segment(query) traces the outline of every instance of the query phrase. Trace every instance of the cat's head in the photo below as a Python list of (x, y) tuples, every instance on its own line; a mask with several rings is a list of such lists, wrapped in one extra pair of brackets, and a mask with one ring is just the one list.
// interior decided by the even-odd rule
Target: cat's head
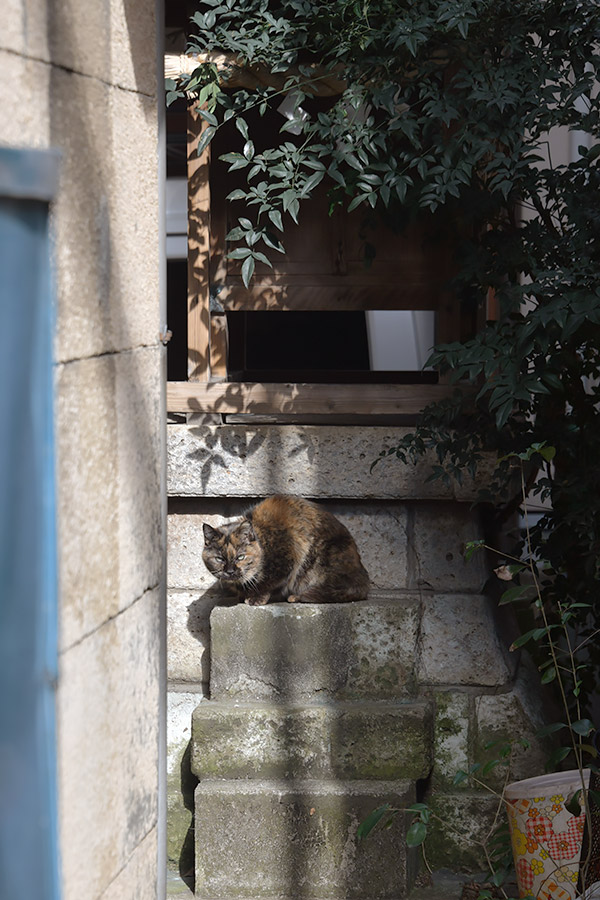
[(205, 523), (203, 527), (205, 544), (202, 556), (207, 569), (216, 577), (225, 583), (248, 584), (255, 581), (260, 571), (262, 560), (262, 553), (250, 521), (245, 519), (239, 522), (215, 528)]

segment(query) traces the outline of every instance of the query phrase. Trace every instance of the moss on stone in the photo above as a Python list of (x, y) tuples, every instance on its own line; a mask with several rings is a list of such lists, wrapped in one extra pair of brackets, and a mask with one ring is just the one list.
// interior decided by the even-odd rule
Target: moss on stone
[(425, 845), (428, 863), (434, 870), (446, 868), (456, 872), (472, 872), (487, 869), (487, 863), (482, 843), (490, 832), (500, 800), (485, 792), (465, 794), (454, 794), (436, 793), (429, 800), (429, 806), (433, 813)]

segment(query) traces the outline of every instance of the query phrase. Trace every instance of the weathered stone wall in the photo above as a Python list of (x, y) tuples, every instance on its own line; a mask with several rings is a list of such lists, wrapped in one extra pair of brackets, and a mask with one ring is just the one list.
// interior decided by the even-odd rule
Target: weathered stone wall
[[(433, 805), (450, 821), (453, 830), (433, 834), (429, 854), (434, 865), (471, 869), (482, 861), (469, 853), (459, 835), (475, 837), (484, 832), (496, 807), (495, 801), (469, 783), (454, 786), (454, 775), (480, 758), (487, 743), (511, 732), (531, 739), (540, 716), (534, 680), (515, 654), (508, 653), (494, 604), (482, 593), (488, 574), (485, 556), (477, 553), (468, 565), (463, 556), (464, 542), (482, 537), (480, 524), (470, 505), (476, 491), (472, 483), (458, 489), (427, 481), (428, 465), (412, 468), (390, 459), (369, 472), (372, 461), (403, 429), (320, 426), (172, 426), (168, 428), (169, 552), (169, 675), (174, 716), (169, 730), (171, 786), (170, 803), (171, 865), (189, 869), (193, 864), (190, 842), (189, 720), (196, 706), (190, 767), (201, 777), (196, 813), (198, 861), (207, 892), (232, 890), (205, 872), (212, 838), (198, 830), (203, 816), (210, 817), (224, 800), (212, 781), (226, 780), (231, 803), (244, 803), (235, 792), (249, 779), (258, 791), (256, 779), (319, 778), (329, 785), (333, 779), (363, 778), (389, 757), (390, 746), (412, 747), (421, 761), (405, 751), (406, 773), (397, 768), (391, 778), (421, 781)], [(259, 498), (275, 492), (295, 493), (320, 501), (343, 521), (354, 535), (373, 584), (369, 603), (318, 607), (215, 608), (220, 594), (201, 560), (203, 522), (218, 524), (240, 514)], [(373, 741), (364, 743), (365, 758), (358, 763), (340, 747), (318, 757), (325, 733), (332, 734), (353, 732), (350, 705), (364, 699), (371, 685), (371, 703), (425, 704), (428, 727), (417, 735), (397, 717), (382, 721), (380, 711), (371, 710), (373, 734), (387, 733), (389, 740)], [(539, 748), (514, 757), (513, 776), (531, 775), (540, 765)], [(297, 708), (316, 701), (336, 704), (336, 711), (321, 714)], [(279, 721), (281, 704), (294, 706), (293, 723)], [(173, 793), (183, 772), (189, 789), (183, 800)], [(297, 757), (313, 758), (307, 770), (294, 769)], [(277, 742), (282, 734), (289, 736), (285, 748)], [(487, 780), (497, 787), (497, 772)], [(376, 775), (385, 782), (384, 768)]]
[(163, 567), (161, 504), (161, 347), (159, 340), (158, 110), (156, 68), (157, 27), (154, 0), (117, 0), (108, 4), (14, 0), (4, 5), (0, 44), (0, 107), (3, 111), (0, 139), (6, 145), (61, 149), (60, 187), (52, 211), (56, 287), (56, 422), (60, 589), (60, 672), (58, 694), (60, 841), (63, 899), (156, 897), (158, 844), (159, 665)]

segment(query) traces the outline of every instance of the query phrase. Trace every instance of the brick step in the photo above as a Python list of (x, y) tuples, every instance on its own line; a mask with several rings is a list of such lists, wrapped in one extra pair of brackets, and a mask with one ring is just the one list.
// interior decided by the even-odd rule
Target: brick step
[(356, 829), (371, 811), (386, 802), (397, 808), (405, 808), (414, 801), (414, 787), (396, 782), (320, 782), (246, 781), (228, 782), (202, 781), (196, 789), (195, 813), (196, 833), (196, 898), (202, 900), (348, 900), (403, 900), (413, 878), (413, 853), (408, 858), (403, 835), (410, 817), (398, 815), (392, 829), (376, 829), (365, 842), (357, 842)]
[(433, 722), (431, 705), (424, 703), (373, 703), (341, 702), (330, 705), (237, 704), (208, 701), (200, 704), (194, 711), (192, 721), (191, 768), (199, 778), (244, 779), (319, 779), (400, 780), (415, 781), (428, 775), (432, 767)]

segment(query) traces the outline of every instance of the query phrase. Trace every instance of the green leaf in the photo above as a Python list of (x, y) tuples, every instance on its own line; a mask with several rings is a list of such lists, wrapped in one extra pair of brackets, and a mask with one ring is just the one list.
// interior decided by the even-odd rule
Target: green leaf
[(382, 806), (377, 808), (371, 812), (364, 821), (359, 824), (357, 831), (357, 836), (358, 840), (363, 840), (375, 827), (391, 810), (390, 804), (388, 802)]
[(587, 719), (582, 719), (576, 721), (572, 723), (572, 730), (581, 736), (586, 737), (595, 730), (594, 725), (591, 720)]
[(247, 141), (248, 138), (248, 126), (246, 122), (243, 118), (239, 117), (235, 120), (236, 127)]
[(218, 120), (214, 114), (205, 109), (198, 109), (199, 115), (212, 126), (218, 127)]
[(218, 128), (212, 126), (208, 126), (203, 132), (198, 143), (197, 150), (197, 155), (200, 156), (204, 150), (208, 147)]
[(518, 586), (514, 586), (506, 590), (501, 596), (499, 603), (500, 606), (517, 601), (530, 592), (531, 588), (527, 585), (522, 585)]
[(519, 636), (510, 646), (508, 650), (513, 651), (523, 646), (531, 640), (532, 640), (538, 631), (538, 629), (532, 629)]
[(545, 769), (547, 772), (553, 769), (565, 759), (572, 751), (572, 747), (560, 747), (555, 749), (546, 762)]
[(282, 218), (281, 214), (279, 210), (272, 209), (268, 211), (268, 216), (271, 221), (279, 230), (283, 232), (283, 225)]
[(565, 809), (573, 815), (578, 817), (581, 813), (581, 807), (580, 800), (582, 793), (582, 789), (578, 789), (569, 800), (565, 804)]
[(466, 561), (469, 562), (473, 555), (476, 550), (485, 549), (485, 540), (475, 540), (473, 541), (469, 541), (465, 543), (465, 549), (464, 556)]
[(406, 842), (409, 847), (416, 847), (423, 843), (427, 835), (427, 825), (421, 821), (413, 823), (409, 828), (406, 835)]
[(568, 727), (566, 723), (553, 723), (543, 727), (537, 731), (536, 736), (540, 738), (546, 737), (558, 731)]
[(555, 680), (557, 675), (557, 669), (553, 666), (551, 666), (545, 670), (541, 678), (541, 683), (546, 684), (551, 682)]
[(248, 256), (243, 263), (241, 273), (243, 282), (246, 288), (248, 288), (250, 280), (254, 272), (255, 266), (255, 260), (253, 256)]

